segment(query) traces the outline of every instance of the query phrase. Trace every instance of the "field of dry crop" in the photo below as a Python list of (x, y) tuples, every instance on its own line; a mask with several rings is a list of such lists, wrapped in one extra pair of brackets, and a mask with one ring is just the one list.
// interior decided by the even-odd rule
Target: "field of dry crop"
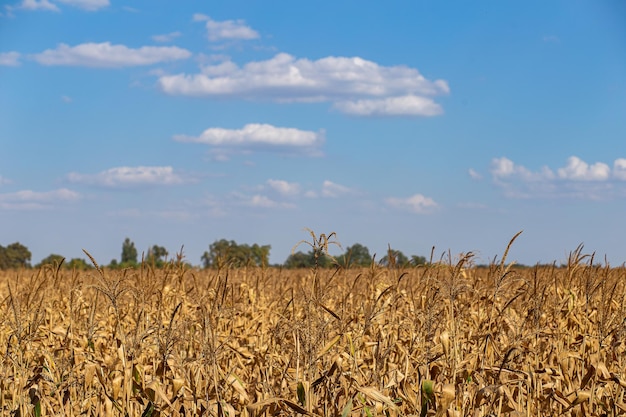
[(626, 269), (594, 265), (593, 259), (576, 250), (565, 267), (510, 268), (502, 261), (485, 268), (471, 267), (471, 254), (442, 264), (404, 269), (377, 266), (363, 270), (289, 270), (255, 268), (193, 271), (175, 263), (160, 271), (145, 266), (137, 270), (72, 272), (53, 268), (4, 272), (0, 279), (0, 415), (29, 416), (259, 416), (282, 415), (333, 416), (546, 416), (608, 416), (626, 413)]

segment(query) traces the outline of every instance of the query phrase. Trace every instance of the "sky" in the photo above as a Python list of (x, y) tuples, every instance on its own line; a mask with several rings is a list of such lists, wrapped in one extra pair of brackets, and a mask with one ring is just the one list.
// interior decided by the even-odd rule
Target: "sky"
[(501, 257), (510, 239), (522, 229), (508, 256), (522, 264), (561, 262), (580, 244), (597, 259), (618, 266), (626, 261), (626, 3), (616, 0), (494, 1), (295, 1), (37, 0), (0, 0), (0, 246), (18, 241), (31, 249), (33, 265), (51, 253), (83, 258), (85, 248), (102, 264), (120, 258), (122, 242), (129, 236), (141, 253), (156, 243), (173, 254), (183, 248), (187, 260), (195, 265), (214, 240), (225, 239), (271, 246), (270, 262), (283, 263), (299, 240), (311, 240), (306, 227), (318, 234), (335, 232), (342, 249), (361, 242), (380, 260), (389, 246), (408, 255), (457, 255), (472, 251), (478, 264)]

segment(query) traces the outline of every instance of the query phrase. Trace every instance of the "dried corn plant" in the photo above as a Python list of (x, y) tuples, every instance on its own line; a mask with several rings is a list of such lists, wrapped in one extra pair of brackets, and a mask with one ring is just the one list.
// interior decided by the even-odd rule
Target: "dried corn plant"
[[(193, 270), (178, 261), (158, 270), (145, 265), (135, 270), (113, 271), (98, 267), (86, 272), (68, 271), (57, 266), (38, 270), (5, 271), (0, 279), (0, 416), (265, 416), (288, 415), (325, 416), (605, 416), (626, 414), (626, 268), (598, 264), (579, 247), (572, 253), (567, 264), (522, 268), (506, 262), (508, 248), (501, 260), (483, 268), (473, 265), (473, 254), (448, 255), (419, 267), (373, 266), (366, 269), (340, 269), (287, 270), (268, 268)], [(326, 253), (333, 236), (311, 234), (311, 248)]]

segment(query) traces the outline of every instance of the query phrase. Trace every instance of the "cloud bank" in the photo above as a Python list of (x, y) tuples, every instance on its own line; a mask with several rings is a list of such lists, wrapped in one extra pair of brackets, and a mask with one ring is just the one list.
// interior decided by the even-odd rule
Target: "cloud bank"
[(75, 7), (88, 11), (95, 11), (106, 7), (110, 5), (109, 0), (55, 0), (56, 2)]
[(286, 53), (280, 53), (268, 60), (250, 62), (240, 67), (229, 59), (219, 63), (203, 66), (199, 74), (188, 74), (164, 75), (157, 80), (160, 87), (166, 94), (205, 97), (225, 97), (282, 102), (332, 102), (334, 108), (342, 112), (359, 116), (434, 116), (443, 113), (441, 106), (434, 101), (432, 97), (449, 94), (448, 82), (441, 80), (429, 81), (416, 69), (403, 66), (385, 66), (357, 57), (326, 57), (318, 60), (298, 59)]
[(21, 55), (17, 52), (7, 52), (5, 53), (0, 53), (0, 66), (17, 66), (21, 65), (19, 60)]
[(502, 188), (508, 197), (517, 198), (548, 197), (570, 197), (590, 199), (599, 199), (607, 197), (619, 192), (626, 192), (626, 158), (619, 158), (614, 161), (612, 167), (608, 164), (603, 162), (588, 163), (576, 156), (572, 156), (567, 159), (565, 166), (555, 169), (544, 166), (538, 170), (534, 171), (515, 163), (506, 157), (494, 158), (491, 164), (490, 172), (494, 184)]
[(173, 185), (177, 185), (192, 181), (184, 177), (180, 174), (176, 173), (171, 166), (138, 166), (136, 167), (117, 167), (106, 170), (96, 174), (82, 174), (73, 172), (67, 175), (67, 179), (71, 182), (105, 187), (110, 188), (128, 188), (146, 186)]
[(32, 56), (34, 60), (42, 65), (51, 66), (73, 66), (115, 68), (147, 65), (189, 58), (192, 53), (176, 46), (166, 47), (145, 46), (135, 49), (122, 45), (113, 45), (109, 42), (102, 43), (85, 43), (71, 47), (65, 44), (59, 44), (56, 49), (49, 49), (41, 53)]
[(80, 199), (80, 194), (66, 188), (56, 189), (56, 190), (41, 192), (29, 190), (24, 190), (11, 193), (0, 194), (0, 209), (11, 210), (34, 210), (51, 208), (54, 203), (66, 203), (76, 201)]
[(88, 11), (97, 11), (110, 5), (109, 0), (54, 0), (54, 3), (48, 0), (22, 0), (17, 6), (6, 6), (8, 10), (18, 9), (32, 11), (49, 11), (60, 12), (60, 8), (55, 3), (57, 3), (82, 9)]

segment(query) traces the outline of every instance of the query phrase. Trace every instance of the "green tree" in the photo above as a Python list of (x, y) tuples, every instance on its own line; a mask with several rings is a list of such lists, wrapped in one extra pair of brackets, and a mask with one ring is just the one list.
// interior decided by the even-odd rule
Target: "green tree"
[(415, 266), (421, 265), (425, 265), (427, 263), (427, 259), (423, 256), (413, 255), (411, 257), (410, 263)]
[[(295, 269), (296, 268), (314, 268), (316, 265), (316, 259), (315, 252), (312, 250), (306, 253), (300, 251), (290, 254), (289, 256), (283, 264), (285, 268)], [(324, 253), (320, 251), (317, 258), (317, 266), (323, 268), (330, 267), (333, 263), (332, 259)]]
[(63, 262), (64, 262), (65, 258), (61, 255), (57, 254), (52, 254), (41, 260), (39, 264), (36, 265), (37, 268), (41, 268), (45, 265), (49, 265), (54, 266), (58, 265)]
[(346, 248), (346, 252), (338, 257), (337, 258), (338, 263), (343, 266), (347, 268), (352, 266), (361, 267), (366, 267), (370, 266), (372, 262), (372, 258), (367, 247), (359, 243), (355, 243), (355, 244), (351, 246)]
[(236, 267), (241, 267), (253, 265), (257, 266), (268, 265), (269, 259), (270, 245), (265, 245), (261, 246), (257, 244), (250, 245), (246, 244), (238, 244), (233, 240), (220, 239), (209, 246), (209, 251), (205, 251), (201, 258), (204, 267), (207, 268), (211, 267), (220, 269), (227, 266)]
[(137, 259), (138, 255), (137, 250), (134, 243), (127, 237), (124, 241), (122, 247), (121, 262), (121, 266), (137, 266)]
[(155, 265), (157, 267), (162, 267), (167, 261), (168, 252), (163, 246), (153, 245), (148, 251), (146, 259), (147, 263)]
[(83, 270), (91, 269), (91, 265), (87, 263), (85, 259), (79, 258), (72, 258), (69, 262), (65, 263), (68, 269)]
[(400, 251), (389, 248), (386, 256), (381, 259), (380, 263), (381, 265), (390, 267), (393, 266), (398, 267), (402, 267), (406, 266), (409, 262), (409, 258)]
[(21, 268), (30, 267), (30, 262), (32, 255), (28, 248), (18, 242), (14, 242), (6, 247), (0, 246), (0, 269)]

